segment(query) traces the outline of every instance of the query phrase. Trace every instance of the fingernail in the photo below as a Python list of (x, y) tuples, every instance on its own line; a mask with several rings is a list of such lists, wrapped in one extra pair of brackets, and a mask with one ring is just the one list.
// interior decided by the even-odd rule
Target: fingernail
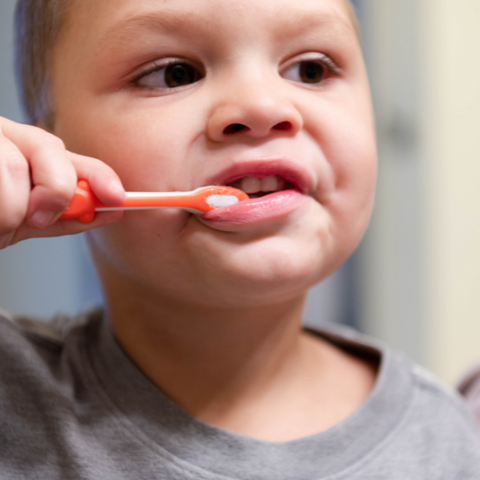
[(117, 181), (115, 180), (111, 182), (109, 187), (110, 187), (111, 192), (117, 195), (125, 196), (125, 192), (123, 186)]
[(50, 224), (54, 217), (54, 214), (51, 212), (42, 211), (38, 211), (30, 218), (30, 222), (35, 226), (39, 228), (44, 228)]

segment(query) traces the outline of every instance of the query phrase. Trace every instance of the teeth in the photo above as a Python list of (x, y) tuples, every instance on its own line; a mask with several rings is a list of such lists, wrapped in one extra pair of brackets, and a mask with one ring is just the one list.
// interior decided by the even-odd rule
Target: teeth
[(263, 192), (272, 192), (277, 190), (278, 186), (278, 177), (276, 176), (269, 176), (261, 179), (260, 183), (262, 193)]
[(286, 182), (283, 178), (276, 175), (266, 177), (259, 179), (259, 178), (247, 176), (235, 182), (234, 182), (233, 186), (242, 190), (248, 194), (254, 194), (262, 192), (272, 192), (284, 189), (286, 186)]
[(240, 189), (244, 191), (245, 193), (250, 194), (258, 193), (261, 189), (261, 181), (259, 178), (251, 177), (247, 177), (249, 176), (242, 178), (240, 185)]

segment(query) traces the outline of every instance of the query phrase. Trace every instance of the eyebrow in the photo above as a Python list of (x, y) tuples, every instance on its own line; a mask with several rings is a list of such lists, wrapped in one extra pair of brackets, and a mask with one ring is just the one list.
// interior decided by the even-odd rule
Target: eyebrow
[(333, 12), (317, 12), (313, 14), (305, 14), (298, 17), (288, 18), (283, 20), (279, 27), (282, 36), (294, 36), (298, 35), (299, 25), (308, 30), (319, 28), (329, 33), (348, 34), (357, 37), (357, 30), (356, 25), (349, 16), (345, 18)]
[[(180, 12), (169, 10), (141, 14), (121, 20), (107, 31), (100, 41), (105, 42), (115, 41), (121, 43), (129, 42), (138, 35), (138, 30), (148, 30), (154, 32), (176, 33), (182, 30), (189, 30), (195, 27), (198, 28), (199, 23), (194, 12)], [(323, 29), (329, 33), (350, 34), (356, 38), (358, 34), (356, 25), (351, 19), (332, 12), (318, 12), (314, 13), (302, 14), (295, 17), (288, 17), (278, 22), (277, 35), (284, 37), (298, 36), (299, 24), (304, 30)], [(210, 32), (211, 28), (206, 25), (204, 29)]]

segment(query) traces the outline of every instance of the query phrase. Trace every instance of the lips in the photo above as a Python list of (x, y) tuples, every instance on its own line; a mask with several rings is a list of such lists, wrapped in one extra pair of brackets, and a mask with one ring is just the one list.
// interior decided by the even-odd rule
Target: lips
[(308, 194), (313, 190), (313, 182), (307, 170), (302, 166), (287, 160), (275, 159), (267, 160), (254, 160), (239, 162), (208, 180), (209, 184), (229, 185), (242, 190), (250, 196), (250, 200), (243, 201), (231, 206), (220, 208), (202, 215), (199, 219), (210, 227), (225, 231), (236, 231), (244, 227), (287, 217), (309, 198)]

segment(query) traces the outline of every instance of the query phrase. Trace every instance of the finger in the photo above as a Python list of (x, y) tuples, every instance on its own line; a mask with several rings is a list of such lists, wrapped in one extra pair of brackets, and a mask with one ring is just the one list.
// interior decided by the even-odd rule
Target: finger
[(18, 148), (9, 140), (0, 134), (0, 236), (5, 235), (15, 230), (21, 225), (25, 218), (28, 206), (30, 190), (30, 182), (29, 167), (28, 163)]
[(118, 205), (124, 202), (126, 199), (125, 191), (119, 177), (110, 166), (99, 160), (69, 152), (67, 152), (69, 158), (75, 168), (79, 179), (87, 180), (98, 199), (102, 202), (108, 205)]
[(32, 183), (34, 187), (30, 194), (27, 216), (31, 224), (39, 228), (43, 228), (56, 220), (68, 205), (75, 191), (77, 177), (74, 167), (69, 159), (63, 142), (57, 137), (39, 128), (8, 122), (2, 125), (2, 130), (5, 136), (11, 140), (23, 154), (30, 166)]
[(49, 226), (43, 229), (36, 228), (25, 222), (17, 231), (11, 241), (11, 245), (28, 238), (49, 237), (54, 237), (79, 234), (117, 221), (121, 219), (123, 215), (123, 211), (118, 211), (97, 212), (95, 219), (91, 223), (85, 224), (82, 223), (77, 220), (60, 220)]

